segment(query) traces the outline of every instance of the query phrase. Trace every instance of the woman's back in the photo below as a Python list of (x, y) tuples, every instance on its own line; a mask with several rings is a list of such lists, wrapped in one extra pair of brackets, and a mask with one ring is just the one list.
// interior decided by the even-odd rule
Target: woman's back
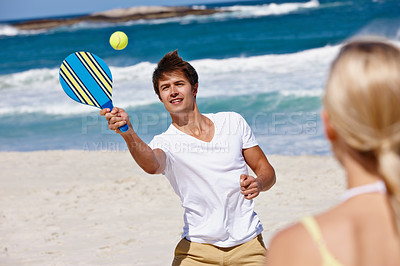
[(332, 146), (332, 151), (346, 172), (348, 189), (345, 193), (345, 200), (335, 208), (314, 218), (307, 217), (301, 222), (279, 233), (271, 242), (269, 256), (269, 266), (284, 265), (362, 266), (400, 266), (400, 240), (399, 236), (400, 226), (400, 49), (388, 43), (379, 41), (354, 41), (344, 46), (332, 66), (324, 97), (324, 109), (322, 115), (326, 135)]
[[(271, 244), (271, 250), (281, 250), (285, 252), (286, 256), (279, 258), (275, 258), (276, 252), (270, 253), (268, 261), (273, 265), (279, 265), (336, 266), (344, 265), (349, 266), (396, 266), (400, 265), (400, 244), (393, 220), (392, 213), (386, 195), (381, 193), (371, 193), (352, 198), (335, 208), (314, 218), (321, 233), (322, 243), (315, 241), (312, 236), (303, 223), (300, 223), (281, 231)], [(321, 253), (319, 246), (324, 245), (330, 254), (338, 264), (333, 264), (323, 263), (324, 259), (328, 261)]]
[(377, 265), (400, 265), (400, 245), (396, 229), (386, 195), (379, 193), (371, 193), (358, 196), (350, 199), (331, 211), (316, 218), (316, 220), (321, 229), (322, 234), (330, 252), (334, 255), (336, 259), (344, 265), (376, 266)]

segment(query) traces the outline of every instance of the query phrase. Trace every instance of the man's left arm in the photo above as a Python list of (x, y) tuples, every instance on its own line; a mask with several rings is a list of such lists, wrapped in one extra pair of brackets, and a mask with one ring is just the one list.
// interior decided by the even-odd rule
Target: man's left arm
[(259, 146), (254, 146), (254, 147), (243, 149), (243, 155), (245, 160), (247, 164), (253, 171), (256, 175), (256, 177), (244, 174), (240, 176), (240, 180), (241, 192), (248, 200), (252, 199), (258, 196), (261, 191), (266, 191), (274, 185), (276, 180), (274, 168), (271, 165), (263, 152)]

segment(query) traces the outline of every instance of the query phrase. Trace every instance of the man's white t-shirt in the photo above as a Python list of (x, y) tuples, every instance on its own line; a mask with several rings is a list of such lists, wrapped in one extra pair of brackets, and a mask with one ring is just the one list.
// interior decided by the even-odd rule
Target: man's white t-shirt
[(167, 131), (154, 137), (149, 145), (152, 149), (161, 148), (166, 154), (166, 167), (163, 174), (167, 177), (177, 195), (181, 198), (182, 205), (185, 210), (184, 215), (184, 225), (182, 237), (197, 243), (206, 243), (222, 247), (230, 247), (244, 243), (256, 237), (263, 229), (260, 220), (254, 210), (254, 200), (247, 200), (240, 192), (240, 174), (248, 174), (247, 166), (242, 153), (243, 149), (254, 147), (258, 144), (249, 126), (240, 114), (230, 112), (212, 114), (204, 114), (214, 123), (215, 131), (213, 139), (209, 142), (204, 142), (181, 131), (171, 124)]

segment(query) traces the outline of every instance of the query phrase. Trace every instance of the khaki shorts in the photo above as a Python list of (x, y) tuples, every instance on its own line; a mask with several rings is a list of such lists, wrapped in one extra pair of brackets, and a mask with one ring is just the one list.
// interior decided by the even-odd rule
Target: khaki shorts
[(175, 250), (175, 256), (171, 266), (220, 265), (221, 266), (262, 266), (266, 265), (266, 250), (261, 233), (257, 237), (243, 244), (228, 248), (222, 248), (212, 245), (191, 242), (184, 238), (179, 242)]

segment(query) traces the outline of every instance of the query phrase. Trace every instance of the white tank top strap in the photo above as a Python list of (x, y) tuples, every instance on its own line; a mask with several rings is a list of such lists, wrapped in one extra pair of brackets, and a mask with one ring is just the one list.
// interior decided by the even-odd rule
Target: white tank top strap
[(373, 193), (378, 192), (384, 194), (386, 194), (387, 190), (384, 182), (380, 180), (377, 182), (360, 186), (349, 189), (344, 192), (341, 197), (341, 201), (345, 201), (351, 198), (361, 194)]

